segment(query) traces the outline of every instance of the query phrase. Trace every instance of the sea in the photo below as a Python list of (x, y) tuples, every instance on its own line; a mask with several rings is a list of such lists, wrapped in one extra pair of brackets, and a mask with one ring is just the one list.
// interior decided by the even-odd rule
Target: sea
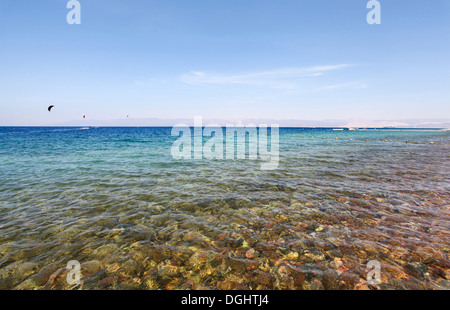
[(233, 290), (241, 290), (450, 289), (450, 132), (433, 129), (377, 129), (336, 131), (331, 128), (279, 128), (279, 159), (275, 169), (261, 170), (261, 159), (176, 159), (171, 151), (176, 139), (168, 127), (0, 127), (0, 289), (56, 289)]

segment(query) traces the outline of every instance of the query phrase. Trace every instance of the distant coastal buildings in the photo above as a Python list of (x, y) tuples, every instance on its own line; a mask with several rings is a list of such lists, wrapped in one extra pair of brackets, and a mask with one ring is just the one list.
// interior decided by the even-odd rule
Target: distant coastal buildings
[[(450, 128), (450, 119), (422, 119), (400, 120), (343, 120), (339, 119), (327, 120), (312, 120), (290, 119), (227, 119), (205, 118), (205, 122), (217, 124), (223, 126), (232, 123), (236, 124), (241, 123), (242, 125), (255, 124), (277, 124), (281, 127), (293, 127), (297, 128), (301, 127), (310, 128), (332, 128), (345, 130), (348, 128), (357, 128), (361, 129), (370, 128), (433, 128), (437, 129)], [(105, 120), (96, 119), (92, 117), (89, 121), (90, 126), (147, 127), (171, 127), (177, 124), (185, 124), (190, 126), (194, 125), (192, 119), (181, 119), (159, 118), (155, 117), (151, 118), (132, 118), (131, 116), (117, 119)], [(25, 125), (42, 126), (86, 126), (84, 119), (54, 123), (50, 124), (46, 123), (43, 124), (39, 123), (13, 124), (5, 120), (0, 119), (0, 125), (7, 126)]]

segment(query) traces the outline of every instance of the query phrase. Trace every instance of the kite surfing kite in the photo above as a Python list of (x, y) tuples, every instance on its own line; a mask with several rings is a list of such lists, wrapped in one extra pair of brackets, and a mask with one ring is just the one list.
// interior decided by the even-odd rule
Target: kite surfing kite
[(48, 107), (48, 111), (51, 112), (51, 111), (54, 106), (55, 105), (52, 105)]

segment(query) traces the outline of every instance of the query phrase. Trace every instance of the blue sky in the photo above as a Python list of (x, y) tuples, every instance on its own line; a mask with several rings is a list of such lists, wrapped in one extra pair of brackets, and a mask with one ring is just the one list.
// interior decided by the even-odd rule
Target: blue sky
[[(279, 0), (189, 0), (131, 1), (81, 0), (81, 25), (67, 25), (66, 0), (0, 0), (0, 125), (45, 125), (80, 119), (85, 115), (90, 119), (120, 119), (125, 117), (192, 118), (197, 114), (206, 118), (253, 119), (263, 118), (316, 120), (329, 119), (381, 119), (446, 118), (450, 113), (450, 1), (442, 0), (427, 1), (381, 0), (381, 25), (370, 25), (366, 22), (367, 0)], [(56, 105), (52, 114), (46, 111), (47, 105)]]

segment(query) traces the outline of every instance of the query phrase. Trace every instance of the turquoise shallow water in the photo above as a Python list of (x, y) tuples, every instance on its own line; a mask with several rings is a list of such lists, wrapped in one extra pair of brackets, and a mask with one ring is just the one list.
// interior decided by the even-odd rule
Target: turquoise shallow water
[[(78, 260), (82, 267), (82, 289), (341, 289), (369, 288), (396, 289), (450, 289), (450, 132), (431, 130), (366, 130), (337, 132), (329, 129), (280, 128), (280, 160), (278, 169), (271, 171), (260, 170), (260, 161), (242, 160), (173, 160), (169, 149), (177, 138), (170, 135), (171, 128), (20, 128), (0, 127), (0, 289), (73, 289), (65, 280), (67, 261)], [(381, 262), (381, 283), (377, 288), (368, 284), (366, 265), (371, 259)]]

